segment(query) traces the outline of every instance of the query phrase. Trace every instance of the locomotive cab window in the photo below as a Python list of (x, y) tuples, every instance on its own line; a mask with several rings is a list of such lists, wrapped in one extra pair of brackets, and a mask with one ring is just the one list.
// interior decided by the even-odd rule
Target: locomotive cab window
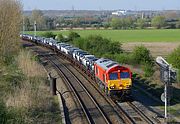
[(121, 72), (120, 74), (120, 78), (130, 78), (130, 76), (129, 72)]
[(109, 75), (109, 79), (112, 80), (117, 80), (118, 78), (118, 73), (117, 72), (115, 73), (110, 73)]

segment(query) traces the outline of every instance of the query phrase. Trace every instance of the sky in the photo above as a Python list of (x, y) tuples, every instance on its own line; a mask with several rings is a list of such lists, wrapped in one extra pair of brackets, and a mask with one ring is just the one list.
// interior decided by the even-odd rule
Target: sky
[(117, 10), (121, 9), (126, 10), (180, 10), (180, 0), (21, 0), (23, 4), (24, 8), (24, 10), (31, 10), (35, 9), (48, 10), (72, 10), (74, 7), (74, 10)]

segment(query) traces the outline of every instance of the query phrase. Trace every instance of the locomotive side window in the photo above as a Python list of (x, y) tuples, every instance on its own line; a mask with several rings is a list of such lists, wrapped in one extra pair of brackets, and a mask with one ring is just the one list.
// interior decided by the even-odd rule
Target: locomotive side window
[(120, 78), (130, 78), (130, 76), (129, 72), (121, 72), (120, 74)]
[(118, 73), (110, 73), (109, 75), (109, 79), (112, 80), (117, 80), (118, 78)]

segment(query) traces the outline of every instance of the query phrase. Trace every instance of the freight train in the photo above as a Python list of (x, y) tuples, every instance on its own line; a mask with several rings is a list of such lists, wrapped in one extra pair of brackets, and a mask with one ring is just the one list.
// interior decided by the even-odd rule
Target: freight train
[(104, 92), (109, 96), (113, 96), (114, 95), (122, 97), (120, 98), (126, 97), (131, 95), (132, 81), (132, 73), (130, 69), (121, 65), (118, 63), (109, 59), (103, 58), (97, 58), (93, 55), (89, 54), (89, 53), (71, 45), (66, 43), (59, 42), (51, 38), (47, 38), (29, 35), (30, 34), (21, 34), (20, 36), (23, 40), (30, 41), (37, 44), (45, 46), (54, 50), (58, 53), (64, 56), (69, 60), (78, 66), (86, 72), (88, 76), (95, 80), (95, 81)]

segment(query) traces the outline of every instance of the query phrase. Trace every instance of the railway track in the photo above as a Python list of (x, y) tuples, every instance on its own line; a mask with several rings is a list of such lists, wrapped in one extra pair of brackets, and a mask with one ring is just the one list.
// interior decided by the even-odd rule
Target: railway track
[[(126, 102), (125, 104), (129, 105), (125, 107), (127, 107), (127, 109), (131, 109), (131, 111), (133, 110), (136, 114), (136, 116), (132, 117), (134, 116), (129, 114), (131, 113), (126, 112), (126, 110), (121, 107), (119, 103), (118, 105), (118, 102), (109, 100), (110, 99), (105, 99), (109, 102), (108, 103), (112, 105), (117, 113), (122, 116), (124, 117), (121, 117), (125, 119), (123, 120), (128, 123), (137, 123), (152, 124), (161, 123), (158, 119), (154, 118), (151, 118), (147, 116), (146, 115), (146, 114), (141, 111), (143, 110), (141, 110), (137, 107), (131, 102)], [(87, 73), (85, 73), (80, 70), (78, 69), (80, 68), (75, 67), (77, 71), (83, 75), (88, 81), (88, 82), (92, 84), (101, 95), (103, 97), (107, 97), (103, 95), (101, 91), (99, 91), (99, 89), (96, 84), (92, 83), (94, 81), (90, 79), (86, 74)], [(152, 119), (154, 120), (152, 121), (151, 119)]]
[(143, 124), (160, 124), (161, 122), (155, 118), (151, 117), (148, 115), (147, 115), (139, 108), (132, 102), (126, 102), (122, 103), (118, 103), (120, 107), (121, 106), (122, 106), (125, 112), (129, 114), (127, 115), (130, 115), (133, 120), (137, 123), (142, 123), (143, 121)]
[[(103, 98), (100, 100), (104, 100), (104, 102), (106, 102), (109, 106), (110, 104), (110, 106), (118, 117), (119, 118), (122, 120), (118, 123), (134, 124), (135, 122), (124, 112), (122, 108), (118, 107), (119, 106), (115, 103), (105, 95), (96, 87), (94, 83), (91, 83), (95, 81), (89, 79), (84, 73), (77, 68), (73, 66), (73, 67), (77, 72), (78, 70), (78, 74), (73, 74), (77, 76), (75, 77), (80, 79), (78, 80), (82, 80), (82, 77), (81, 79), (80, 75), (83, 75), (83, 78), (85, 78), (86, 82), (87, 88), (89, 88), (88, 90), (90, 90), (89, 86), (90, 88), (90, 84), (96, 91), (94, 91), (96, 92), (91, 91), (97, 96), (97, 93), (94, 93), (97, 92), (98, 92), (99, 97), (98, 95), (98, 97)], [(68, 68), (69, 68), (69, 72), (70, 70), (72, 74), (73, 73), (75, 72), (71, 70), (73, 69), (70, 69), (70, 66), (65, 67)], [(105, 113), (110, 113), (113, 111), (111, 110), (112, 111), (103, 110), (108, 112)], [(60, 58), (59, 60), (62, 64), (64, 60), (62, 61)], [(66, 66), (65, 63), (64, 66)], [(98, 100), (98, 98), (95, 99)]]
[[(61, 64), (63, 63), (62, 60), (60, 65), (59, 61), (60, 59), (51, 55), (48, 57), (46, 57), (48, 60), (54, 67), (57, 71), (63, 78), (63, 79), (68, 85), (68, 86), (71, 90), (81, 106), (82, 109), (84, 113), (85, 118), (86, 116), (87, 123), (105, 123), (109, 124), (112, 123), (110, 119), (107, 117), (107, 113), (104, 112), (102, 108), (97, 101), (84, 85), (77, 75), (74, 74), (71, 69), (69, 69), (70, 65), (74, 67), (73, 65), (69, 64)], [(90, 84), (101, 94), (101, 97), (105, 98), (107, 99), (106, 100), (113, 108), (116, 112), (121, 118), (122, 119), (121, 122), (123, 123), (134, 124), (139, 122), (140, 123), (154, 124), (156, 122), (154, 121), (153, 121), (146, 116), (143, 112), (130, 102), (127, 102), (127, 105), (133, 109), (137, 114), (136, 113), (136, 117), (132, 117), (131, 114), (130, 114), (123, 109), (122, 108), (117, 102), (111, 100), (101, 92), (95, 83), (92, 82), (95, 82), (86, 75), (86, 74), (81, 71), (76, 67), (75, 67), (78, 72), (84, 76), (89, 83)], [(91, 109), (94, 108), (93, 110)], [(137, 116), (138, 114), (138, 118)]]
[(141, 115), (142, 118), (147, 122), (149, 123), (147, 124), (161, 123), (158, 119), (152, 118), (151, 119), (145, 114), (143, 113), (145, 112), (141, 112), (143, 111), (139, 109), (136, 105), (131, 102), (127, 102), (128, 105), (132, 108), (140, 115)]
[(64, 65), (60, 64), (59, 63), (55, 58), (51, 56), (50, 59), (48, 59), (51, 63), (56, 69), (64, 78), (63, 78), (64, 80), (68, 85), (73, 93), (80, 104), (83, 111), (86, 117), (88, 123), (92, 124), (97, 123), (102, 123), (109, 124), (111, 123), (103, 112), (98, 104), (94, 99), (93, 97), (88, 91), (82, 84), (81, 81), (76, 78)]

